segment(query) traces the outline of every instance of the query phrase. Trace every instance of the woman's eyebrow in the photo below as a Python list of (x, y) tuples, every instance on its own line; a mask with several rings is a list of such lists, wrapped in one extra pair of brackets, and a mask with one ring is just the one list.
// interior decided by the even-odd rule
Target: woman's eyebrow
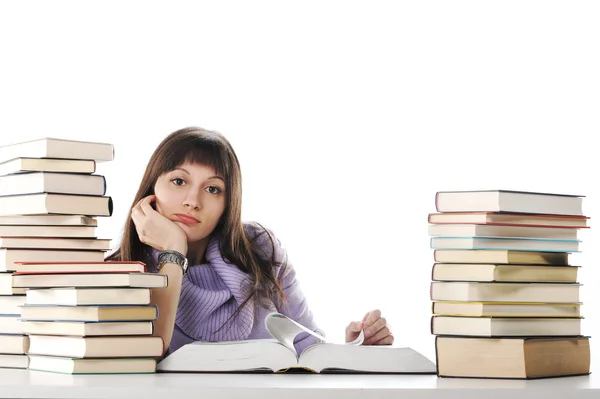
[(224, 182), (222, 183), (225, 183), (225, 181), (223, 177), (216, 175), (211, 177), (210, 177), (206, 180), (217, 179), (218, 179)]
[(188, 171), (185, 169), (181, 167), (178, 167), (173, 170), (180, 170), (188, 174), (188, 175), (190, 174), (189, 171)]
[[(217, 179), (221, 180), (224, 183), (226, 183), (224, 178), (218, 175), (214, 175), (206, 179), (206, 180)], [(173, 170), (180, 170), (184, 172), (189, 175), (191, 175), (189, 171), (182, 167), (178, 167)]]

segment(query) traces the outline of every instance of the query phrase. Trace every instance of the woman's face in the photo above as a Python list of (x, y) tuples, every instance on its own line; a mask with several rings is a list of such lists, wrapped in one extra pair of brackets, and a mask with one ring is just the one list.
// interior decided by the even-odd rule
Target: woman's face
[(194, 243), (205, 239), (212, 233), (219, 221), (226, 207), (226, 190), (224, 176), (218, 176), (213, 168), (194, 163), (184, 163), (174, 170), (161, 175), (156, 182), (154, 189), (156, 197), (156, 210), (161, 214), (174, 222), (183, 229), (188, 239), (188, 243)]

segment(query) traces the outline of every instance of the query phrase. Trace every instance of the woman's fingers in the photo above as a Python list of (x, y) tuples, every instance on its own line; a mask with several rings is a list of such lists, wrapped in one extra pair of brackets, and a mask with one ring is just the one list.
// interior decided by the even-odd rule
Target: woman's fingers
[(387, 323), (385, 318), (379, 318), (379, 319), (375, 321), (372, 325), (368, 326), (364, 329), (365, 339), (369, 339), (376, 334), (387, 325), (385, 324)]
[(373, 335), (366, 339), (365, 340), (365, 344), (370, 345), (376, 344), (377, 343), (390, 335), (391, 333), (390, 329), (387, 326), (383, 325), (385, 326), (379, 330)]
[(372, 344), (375, 345), (392, 345), (394, 341), (394, 337), (393, 334), (389, 334), (389, 335), (374, 343)]
[(364, 319), (365, 328), (366, 327), (368, 327), (372, 325), (381, 317), (381, 311), (378, 309), (368, 312)]
[(154, 202), (155, 196), (153, 195), (143, 198), (140, 202), (140, 208), (145, 215), (149, 215), (156, 211), (152, 208), (151, 204), (153, 200)]

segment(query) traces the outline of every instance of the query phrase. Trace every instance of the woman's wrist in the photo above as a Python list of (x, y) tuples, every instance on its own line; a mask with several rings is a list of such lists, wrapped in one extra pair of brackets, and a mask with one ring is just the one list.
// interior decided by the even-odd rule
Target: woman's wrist
[(187, 249), (188, 251), (187, 243), (171, 243), (164, 246), (163, 251), (169, 250), (176, 251), (180, 253), (184, 256), (187, 256)]
[(159, 269), (158, 273), (163, 274), (167, 274), (169, 277), (169, 281), (171, 284), (171, 279), (175, 277), (182, 278), (184, 274), (184, 272), (181, 266), (177, 264), (173, 263), (166, 263)]
[(162, 250), (158, 256), (158, 271), (160, 271), (165, 265), (170, 264), (177, 265), (182, 269), (182, 274), (186, 273), (188, 266), (188, 261), (185, 255), (180, 252), (176, 250)]

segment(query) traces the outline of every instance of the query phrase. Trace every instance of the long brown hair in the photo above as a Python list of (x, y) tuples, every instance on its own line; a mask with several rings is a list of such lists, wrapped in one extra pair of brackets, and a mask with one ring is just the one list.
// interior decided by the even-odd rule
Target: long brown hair
[[(226, 206), (223, 214), (212, 235), (220, 238), (220, 250), (223, 257), (249, 275), (252, 285), (245, 300), (239, 307), (234, 316), (254, 297), (261, 303), (269, 300), (276, 304), (285, 302), (280, 280), (276, 276), (275, 268), (281, 268), (280, 277), (284, 275), (285, 261), (276, 261), (276, 251), (273, 237), (266, 229), (262, 228), (269, 238), (271, 248), (266, 250), (255, 242), (265, 240), (250, 240), (246, 233), (241, 219), (242, 197), (241, 171), (238, 159), (228, 140), (220, 133), (196, 127), (188, 127), (171, 133), (158, 146), (151, 157), (130, 209), (134, 207), (142, 198), (154, 194), (154, 185), (160, 176), (173, 170), (186, 162), (195, 163), (213, 168), (217, 174), (224, 177), (226, 189)], [(130, 214), (126, 221), (119, 247), (106, 260), (135, 260), (152, 263), (151, 248), (140, 241), (138, 234)]]

